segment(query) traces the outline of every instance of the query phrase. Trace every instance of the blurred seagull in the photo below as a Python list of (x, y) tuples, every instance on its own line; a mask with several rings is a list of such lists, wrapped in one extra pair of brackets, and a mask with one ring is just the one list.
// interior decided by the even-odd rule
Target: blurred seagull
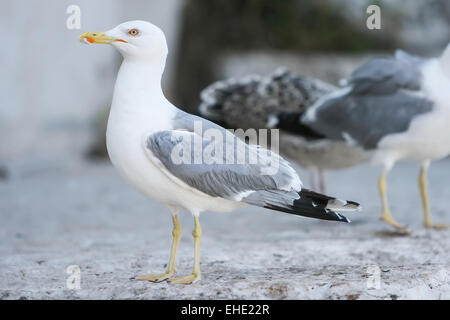
[(229, 128), (246, 130), (251, 128), (260, 129), (280, 129), (279, 150), (283, 155), (299, 164), (310, 172), (310, 185), (313, 190), (320, 192), (325, 192), (324, 170), (347, 168), (369, 160), (369, 155), (360, 148), (351, 146), (344, 141), (338, 141), (327, 138), (301, 122), (302, 118), (307, 110), (315, 103), (324, 97), (339, 91), (338, 87), (314, 78), (296, 74), (284, 68), (279, 68), (267, 76), (251, 75), (238, 79), (232, 78), (216, 82), (210, 85), (201, 92), (201, 102), (199, 109), (201, 115), (213, 121)]
[[(79, 37), (81, 42), (111, 44), (121, 53), (124, 59), (117, 77), (107, 129), (107, 149), (112, 162), (123, 177), (145, 195), (166, 205), (171, 213), (173, 221), (173, 240), (170, 258), (166, 273), (139, 277), (135, 279), (157, 282), (167, 280), (173, 283), (189, 284), (200, 280), (200, 237), (202, 232), (198, 215), (203, 211), (231, 211), (241, 207), (252, 205), (303, 216), (321, 219), (348, 222), (346, 218), (334, 210), (352, 211), (360, 209), (358, 203), (339, 200), (301, 188), (301, 181), (288, 162), (277, 155), (257, 146), (249, 146), (223, 128), (208, 121), (179, 110), (164, 97), (161, 87), (161, 80), (168, 51), (164, 34), (159, 28), (150, 23), (142, 21), (130, 21), (122, 24), (106, 32), (86, 32)], [(174, 277), (176, 255), (181, 232), (181, 227), (178, 218), (178, 211), (189, 210), (194, 217), (195, 227), (193, 233), (195, 248), (195, 260), (192, 274), (185, 277)], [(246, 155), (255, 156), (258, 161), (254, 163), (236, 162), (236, 158)], [(214, 140), (198, 131), (198, 126), (214, 131)], [(273, 172), (266, 171), (268, 164), (277, 163), (277, 170)], [(218, 161), (211, 163), (209, 157), (203, 158), (206, 150), (210, 150), (211, 157)], [(222, 145), (226, 145), (226, 154), (220, 152)], [(232, 162), (228, 162), (230, 153)]]
[(371, 153), (372, 161), (384, 167), (379, 182), (383, 210), (382, 219), (403, 233), (410, 231), (394, 220), (389, 209), (386, 194), (386, 176), (398, 160), (413, 160), (421, 163), (419, 183), (424, 212), (424, 227), (429, 228), (445, 228), (446, 226), (433, 224), (430, 212), (427, 191), (427, 170), (431, 161), (446, 157), (450, 152), (450, 44), (439, 58), (427, 59), (411, 55), (403, 51), (397, 51), (394, 57), (372, 59), (354, 71), (349, 79), (346, 87), (322, 99), (309, 109), (302, 119), (303, 124), (330, 139), (345, 141), (351, 145), (361, 147)]

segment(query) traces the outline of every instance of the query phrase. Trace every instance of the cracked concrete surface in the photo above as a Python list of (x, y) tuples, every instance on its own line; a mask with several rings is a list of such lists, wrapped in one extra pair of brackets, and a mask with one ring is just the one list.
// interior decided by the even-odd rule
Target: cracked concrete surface
[[(168, 259), (171, 237), (171, 219), (165, 208), (139, 194), (122, 180), (108, 163), (93, 163), (75, 161), (64, 163), (9, 163), (9, 179), (0, 181), (0, 299), (317, 299), (450, 299), (450, 231), (423, 230), (421, 202), (417, 185), (418, 167), (412, 164), (402, 164), (395, 168), (389, 178), (389, 195), (394, 218), (412, 228), (412, 236), (400, 236), (378, 220), (380, 208), (376, 185), (379, 169), (365, 166), (330, 173), (328, 193), (361, 202), (363, 206), (363, 212), (346, 215), (353, 220), (352, 224), (318, 221), (256, 208), (250, 208), (226, 214), (204, 213), (201, 217), (203, 232), (201, 243), (202, 281), (190, 286), (132, 281), (135, 275), (163, 271)], [(448, 210), (450, 190), (450, 161), (444, 160), (431, 165), (430, 186), (431, 208), (436, 222), (450, 222)], [(192, 217), (184, 212), (181, 217), (183, 231), (178, 258), (178, 274), (190, 274), (193, 263)], [(80, 290), (67, 289), (67, 268), (70, 264), (79, 266), (81, 273)], [(380, 272), (379, 288), (375, 277)], [(300, 172), (306, 183), (307, 174)]]

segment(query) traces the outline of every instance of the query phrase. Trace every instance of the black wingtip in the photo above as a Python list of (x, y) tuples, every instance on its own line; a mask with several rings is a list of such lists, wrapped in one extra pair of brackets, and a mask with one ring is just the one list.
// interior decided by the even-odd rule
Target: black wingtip
[(348, 218), (339, 213), (335, 212), (332, 213), (336, 214), (339, 218), (340, 219), (336, 221), (338, 221), (347, 223), (351, 223), (352, 221)]
[(296, 203), (297, 199), (291, 207), (282, 207), (275, 205), (268, 204), (263, 207), (273, 210), (287, 213), (300, 216), (317, 219), (324, 220), (351, 223), (351, 220), (346, 217), (340, 213), (323, 208), (315, 207), (311, 205), (311, 203), (307, 204), (303, 202), (297, 202)]
[(360, 211), (362, 210), (362, 206), (358, 203), (354, 201), (347, 200), (346, 203), (347, 201), (347, 206), (352, 208), (352, 211)]

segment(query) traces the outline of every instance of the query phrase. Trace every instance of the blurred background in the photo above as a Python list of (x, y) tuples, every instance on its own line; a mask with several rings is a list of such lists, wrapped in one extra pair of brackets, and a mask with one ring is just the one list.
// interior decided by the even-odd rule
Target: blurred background
[[(105, 146), (105, 127), (116, 75), (122, 57), (108, 45), (86, 46), (78, 42), (79, 35), (85, 31), (109, 29), (125, 21), (138, 19), (147, 20), (159, 26), (166, 34), (169, 52), (163, 83), (165, 94), (176, 106), (197, 114), (200, 91), (215, 80), (252, 73), (267, 74), (280, 66), (336, 84), (369, 57), (391, 54), (398, 47), (415, 54), (431, 56), (440, 54), (450, 40), (450, 0), (401, 1), (397, 0), (285, 0), (281, 1), (265, 0), (38, 0), (16, 1), (0, 0), (0, 36), (2, 43), (0, 54), (0, 284), (0, 298), (74, 298), (163, 297), (165, 293), (143, 283), (129, 285), (142, 288), (133, 292), (119, 286), (136, 273), (162, 270), (168, 253), (170, 221), (165, 214), (150, 215), (148, 211), (167, 211), (163, 207), (146, 199), (121, 180), (108, 161)], [(375, 183), (380, 171), (364, 167), (330, 173), (329, 193), (359, 201), (364, 204), (364, 215), (356, 217), (352, 229), (285, 215), (263, 215), (256, 209), (247, 214), (229, 213), (234, 219), (232, 229), (226, 215), (205, 215), (204, 258), (206, 281), (214, 269), (220, 272), (210, 277), (223, 284), (220, 290), (167, 288), (176, 297), (268, 298), (331, 297), (353, 298), (351, 281), (347, 292), (338, 286), (326, 286), (309, 295), (318, 282), (332, 282), (351, 271), (365, 293), (364, 266), (373, 263), (390, 266), (404, 266), (395, 277), (404, 280), (398, 288), (391, 287), (379, 294), (381, 298), (430, 296), (449, 297), (450, 271), (443, 276), (447, 287), (429, 286), (425, 280), (408, 290), (412, 280), (450, 265), (448, 233), (434, 234), (422, 233), (408, 239), (394, 238), (378, 232), (389, 227), (378, 221), (380, 209)], [(391, 175), (390, 194), (394, 216), (422, 230), (420, 197), (416, 185), (417, 165), (401, 165)], [(430, 174), (430, 192), (432, 211), (438, 221), (448, 221), (446, 181), (450, 179), (448, 159), (432, 166)], [(65, 292), (65, 267), (70, 264), (81, 264), (89, 291)], [(367, 8), (372, 3), (381, 7), (381, 30), (366, 29)], [(76, 4), (81, 10), (81, 28), (72, 30), (66, 28), (67, 8)], [(309, 278), (301, 279), (305, 289), (294, 288), (280, 276), (288, 274), (294, 279), (309, 272)], [(189, 272), (192, 248), (186, 244), (182, 251), (181, 270)], [(289, 268), (269, 279), (261, 266), (277, 270), (280, 264), (295, 266), (297, 262), (301, 269)], [(238, 293), (225, 286), (236, 282), (249, 290)], [(231, 278), (246, 267), (251, 269), (249, 274)], [(224, 260), (237, 267), (230, 271)], [(384, 276), (392, 275), (386, 266)], [(184, 240), (191, 241), (187, 231)]]
[[(67, 157), (82, 158), (86, 155), (104, 156), (103, 130), (120, 58), (116, 51), (106, 46), (86, 47), (77, 42), (79, 34), (87, 30), (105, 30), (130, 19), (141, 19), (151, 21), (163, 29), (167, 37), (170, 52), (164, 77), (164, 90), (169, 99), (178, 106), (196, 114), (201, 89), (217, 79), (254, 73), (266, 74), (281, 66), (335, 83), (347, 75), (366, 58), (391, 52), (396, 48), (402, 48), (417, 54), (433, 55), (439, 53), (450, 40), (450, 2), (445, 0), (401, 1), (390, 0), (378, 1), (324, 0), (318, 1), (224, 0), (210, 1), (206, 0), (128, 1), (109, 0), (89, 1), (29, 1), (24, 2), (2, 1), (0, 33), (6, 44), (0, 55), (2, 69), (0, 90), (0, 163), (13, 171), (17, 161), (28, 160), (58, 161)], [(368, 4), (379, 4), (382, 11), (382, 30), (368, 30), (366, 26)], [(81, 30), (68, 30), (65, 24), (69, 16), (65, 11), (69, 5), (78, 5), (81, 10)]]

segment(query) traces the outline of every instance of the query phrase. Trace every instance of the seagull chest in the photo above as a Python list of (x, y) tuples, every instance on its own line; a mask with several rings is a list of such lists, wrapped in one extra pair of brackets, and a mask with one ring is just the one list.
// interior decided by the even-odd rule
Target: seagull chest
[(444, 73), (442, 67), (438, 61), (434, 60), (424, 66), (423, 71), (424, 77), (422, 90), (425, 97), (433, 102), (433, 109), (429, 112), (418, 116), (412, 120), (407, 131), (388, 135), (380, 141), (378, 146), (381, 153), (386, 153), (395, 160), (404, 159), (422, 161), (440, 159), (450, 154), (450, 77)]
[(107, 148), (110, 159), (122, 177), (144, 194), (156, 200), (167, 203), (168, 198), (167, 193), (172, 191), (173, 183), (149, 160), (144, 151), (142, 143), (144, 136), (149, 131), (144, 129), (152, 126), (142, 126), (142, 117), (136, 117), (136, 119), (128, 119), (122, 115), (119, 117), (112, 111), (109, 118), (106, 136)]
[[(119, 118), (112, 109), (109, 120), (106, 137), (108, 153), (111, 161), (118, 171), (121, 176), (143, 194), (151, 198), (164, 204), (187, 209), (195, 212), (207, 210), (211, 211), (228, 212), (247, 205), (224, 199), (211, 197), (201, 193), (192, 191), (187, 185), (184, 187), (170, 179), (164, 171), (149, 159), (148, 155), (144, 152), (143, 142), (146, 136), (150, 135), (152, 131), (147, 129), (152, 128), (146, 122), (143, 126), (140, 119), (147, 118), (147, 116), (132, 120), (120, 115)], [(153, 131), (162, 130), (166, 128), (159, 128)]]
[(421, 161), (430, 160), (438, 160), (450, 154), (450, 108), (446, 107), (438, 106), (429, 113), (419, 116), (411, 122), (410, 126), (406, 132), (388, 135), (380, 141), (378, 146), (381, 153), (390, 153), (392, 157), (396, 160), (404, 159)]

